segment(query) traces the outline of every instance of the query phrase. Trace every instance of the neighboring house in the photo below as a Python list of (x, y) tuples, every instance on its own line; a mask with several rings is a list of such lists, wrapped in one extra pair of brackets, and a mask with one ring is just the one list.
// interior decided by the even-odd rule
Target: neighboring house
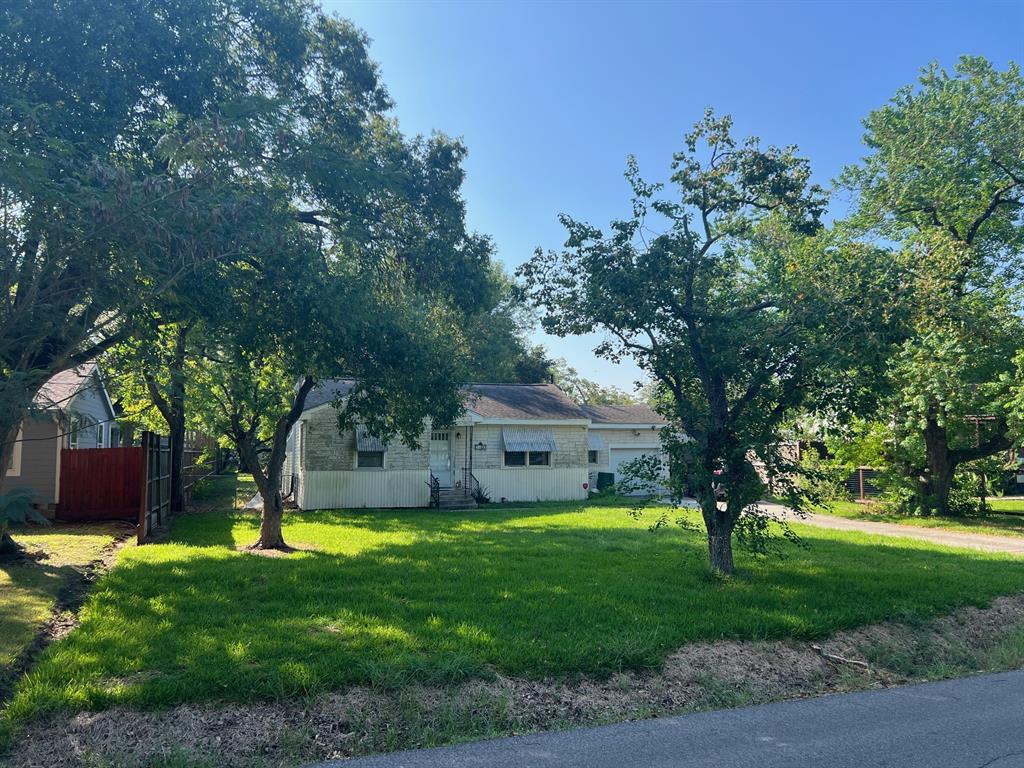
[(60, 452), (62, 448), (96, 448), (109, 447), (118, 441), (118, 429), (114, 421), (114, 412), (97, 365), (91, 363), (55, 375), (44, 384), (34, 398), (32, 415), (23, 422), (18, 434), (11, 463), (0, 482), (0, 493), (19, 487), (28, 487), (36, 493), (38, 507), (52, 509), (59, 500)]
[[(385, 441), (370, 435), (361, 425), (339, 434), (335, 399), (344, 399), (356, 385), (352, 380), (331, 380), (309, 394), (304, 412), (290, 434), (285, 469), (285, 490), (292, 488), (297, 505), (302, 509), (372, 507), (425, 507), (431, 503), (431, 485), (436, 487), (442, 506), (466, 506), (467, 498), (479, 492), (494, 501), (535, 501), (585, 499), (593, 486), (590, 475), (600, 458), (590, 453), (592, 417), (553, 384), (477, 384), (467, 386), (467, 409), (450, 429), (433, 429), (426, 421), (418, 449), (412, 451), (398, 440)], [(623, 461), (622, 446), (630, 442), (633, 451), (659, 449), (657, 431), (663, 422), (651, 423), (651, 412), (646, 408), (643, 441), (634, 439), (632, 422), (601, 423), (598, 428), (607, 435), (605, 454), (617, 461)]]
[(612, 474), (612, 482), (619, 482), (622, 478), (622, 468), (630, 462), (647, 455), (655, 455), (662, 459), (663, 465), (667, 462), (660, 442), (660, 430), (668, 424), (664, 418), (647, 405), (585, 405), (580, 408), (592, 420), (588, 435), (588, 460), (592, 487), (597, 488), (598, 473)]

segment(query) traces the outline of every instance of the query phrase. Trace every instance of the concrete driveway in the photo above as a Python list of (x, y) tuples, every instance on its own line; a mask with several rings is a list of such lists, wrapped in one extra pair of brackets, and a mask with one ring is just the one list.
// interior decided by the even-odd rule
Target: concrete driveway
[(1024, 768), (1024, 670), (880, 691), (840, 695), (761, 706), (466, 744), (458, 746), (318, 764), (348, 768), (628, 768), (633, 766), (656, 768)]
[(793, 522), (836, 530), (855, 531), (872, 534), (921, 540), (946, 546), (1024, 555), (1024, 537), (995, 535), (965, 532), (939, 528), (929, 528), (903, 524), (851, 519), (819, 513), (809, 515), (805, 518), (798, 518), (782, 505), (764, 502), (761, 506), (773, 512), (786, 514)]

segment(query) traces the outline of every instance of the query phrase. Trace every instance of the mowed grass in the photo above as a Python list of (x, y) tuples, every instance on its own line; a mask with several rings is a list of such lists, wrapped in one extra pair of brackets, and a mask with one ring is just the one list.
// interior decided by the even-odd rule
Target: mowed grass
[(819, 508), (821, 513), (861, 520), (894, 523), (919, 527), (940, 528), (955, 531), (993, 535), (1024, 536), (1024, 501), (1001, 499), (986, 500), (992, 513), (970, 517), (918, 517), (886, 513), (880, 505), (872, 503), (861, 503), (849, 501), (831, 502)]
[(292, 513), (286, 516), (285, 539), (302, 550), (283, 556), (254, 555), (237, 550), (257, 537), (257, 517), (240, 512), (199, 514), (178, 520), (170, 542), (124, 550), (117, 566), (98, 583), (82, 613), (81, 627), (48, 650), (37, 667), (22, 680), (6, 714), (12, 723), (49, 711), (105, 708), (116, 704), (149, 707), (192, 701), (240, 701), (300, 696), (357, 684), (400, 688), (412, 682), (441, 685), (495, 672), (528, 677), (604, 675), (620, 670), (658, 667), (668, 652), (688, 642), (732, 638), (812, 638), (882, 619), (932, 615), (1024, 589), (1024, 562), (1007, 556), (941, 549), (921, 542), (854, 535), (795, 525), (809, 547), (787, 547), (783, 559), (758, 560), (739, 554), (739, 576), (722, 581), (708, 576), (703, 536), (674, 527), (652, 533), (649, 520), (633, 520), (624, 507), (562, 504), (452, 512), (431, 510)]
[(1024, 516), (1024, 498), (989, 498), (986, 502), (993, 511), (1014, 514)]
[(80, 569), (98, 557), (104, 548), (113, 543), (121, 527), (107, 524), (58, 524), (53, 525), (16, 527), (12, 532), (12, 537), (26, 548), (32, 558), (0, 559), (0, 672), (13, 663), (34, 638), (43, 623), (48, 619), (58, 592)]

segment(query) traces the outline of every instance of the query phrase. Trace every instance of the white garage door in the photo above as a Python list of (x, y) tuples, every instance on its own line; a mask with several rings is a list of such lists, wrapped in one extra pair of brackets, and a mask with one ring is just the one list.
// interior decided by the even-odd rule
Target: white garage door
[[(609, 448), (609, 460), (610, 470), (615, 476), (615, 482), (619, 482), (621, 478), (619, 470), (620, 465), (624, 465), (634, 460), (647, 455), (656, 455), (660, 452), (658, 448), (650, 447), (652, 448)], [(647, 490), (637, 490), (633, 495), (646, 495)]]

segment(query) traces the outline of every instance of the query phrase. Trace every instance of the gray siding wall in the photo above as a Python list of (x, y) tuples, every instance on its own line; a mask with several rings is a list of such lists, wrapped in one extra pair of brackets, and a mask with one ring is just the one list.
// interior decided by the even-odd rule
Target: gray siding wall
[[(113, 415), (108, 408), (106, 399), (100, 389), (99, 380), (93, 375), (89, 386), (85, 388), (69, 402), (67, 418), (70, 420), (75, 415), (88, 417), (92, 423), (101, 425), (103, 430), (103, 447), (109, 447), (109, 431), (112, 424), (110, 420)], [(96, 431), (95, 427), (91, 427), (78, 432), (78, 448), (97, 448)]]
[(38, 504), (46, 508), (56, 503), (57, 487), (57, 454), (59, 445), (57, 423), (48, 416), (40, 419), (30, 418), (23, 426), (21, 450), (20, 475), (14, 476), (5, 475), (0, 482), (0, 492), (5, 492), (18, 487), (29, 487), (38, 495)]

